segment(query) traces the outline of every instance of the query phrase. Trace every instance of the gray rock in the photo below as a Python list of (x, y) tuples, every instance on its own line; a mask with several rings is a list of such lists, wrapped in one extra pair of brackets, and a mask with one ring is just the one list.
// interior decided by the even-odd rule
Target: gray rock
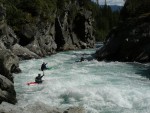
[[(16, 41), (18, 41), (16, 36), (14, 32), (6, 23), (5, 16), (6, 18), (6, 10), (1, 3), (0, 8), (0, 42), (2, 42), (7, 49), (10, 49), (12, 46), (13, 45), (16, 43), (18, 42)], [(0, 44), (2, 48), (3, 47), (4, 48), (2, 44)]]
[(6, 48), (3, 43), (4, 42), (0, 41), (0, 49), (3, 50), (1, 49), (6, 49)]
[(29, 24), (25, 24), (24, 26), (23, 24), (21, 31), (22, 35), (28, 39), (33, 40), (36, 33), (37, 28), (34, 26)]
[(40, 26), (36, 32), (36, 35), (33, 37), (35, 38), (32, 42), (25, 46), (29, 49), (29, 50), (33, 52), (42, 57), (43, 56), (50, 55), (54, 53), (55, 53), (55, 51), (57, 47), (57, 46), (54, 40), (54, 34), (52, 33), (54, 33), (53, 29), (54, 31), (54, 26), (50, 24), (40, 23), (42, 24), (44, 24)]
[(11, 81), (5, 77), (1, 75), (0, 76), (0, 103), (2, 103), (4, 101), (14, 104), (17, 102), (16, 97), (16, 92), (15, 92), (13, 83)]
[(6, 77), (10, 80), (13, 81), (13, 78), (12, 73), (18, 72), (17, 73), (22, 70), (19, 69), (19, 58), (13, 54), (10, 50), (0, 50), (0, 68), (1, 66), (0, 70), (0, 74), (4, 75)]
[(26, 60), (34, 58), (40, 58), (38, 55), (32, 52), (28, 49), (17, 44), (15, 44), (11, 49), (13, 53), (17, 56), (22, 60)]

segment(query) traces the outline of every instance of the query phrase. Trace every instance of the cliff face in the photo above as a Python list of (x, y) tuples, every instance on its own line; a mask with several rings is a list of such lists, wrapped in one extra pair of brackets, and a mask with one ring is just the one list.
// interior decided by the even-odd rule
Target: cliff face
[[(94, 47), (95, 39), (93, 35), (93, 23), (92, 12), (86, 9), (86, 8), (83, 3), (77, 0), (67, 1), (63, 0), (59, 1), (56, 1), (57, 5), (53, 3), (53, 8), (49, 8), (48, 3), (52, 5), (51, 1), (44, 0), (40, 1), (35, 1), (33, 0), (29, 5), (25, 0), (21, 1), (15, 4), (14, 2), (13, 7), (15, 7), (14, 11), (17, 11), (13, 13), (17, 15), (15, 20), (10, 21), (10, 17), (12, 16), (7, 16), (8, 21), (11, 26), (12, 24), (12, 27), (17, 36), (15, 41), (17, 41), (12, 44), (14, 44), (11, 48), (14, 53), (22, 59), (26, 59), (37, 58), (43, 57), (47, 55), (50, 55), (57, 52), (58, 51), (70, 50), (81, 49), (90, 48)], [(8, 14), (12, 14), (9, 8), (9, 6), (7, 6), (9, 10), (7, 10)], [(19, 15), (18, 12), (21, 12), (25, 15)], [(14, 24), (17, 20), (18, 24)], [(46, 5), (45, 6), (42, 4), (47, 3)], [(33, 4), (36, 6), (31, 6)], [(24, 18), (21, 17), (24, 16)], [(22, 53), (24, 54), (19, 54)]]
[(17, 40), (16, 36), (13, 31), (6, 23), (5, 17), (6, 15), (5, 9), (2, 4), (0, 7), (0, 103), (2, 103), (4, 101), (14, 104), (17, 102), (16, 97), (16, 93), (14, 89), (13, 81), (13, 77), (12, 73), (17, 73), (22, 71), (19, 68), (19, 60), (17, 56), (13, 54), (10, 50), (13, 45), (17, 42)]
[[(69, 2), (60, 0), (64, 5), (63, 9), (60, 9), (57, 7), (54, 1), (44, 0), (18, 0), (15, 2), (8, 0), (3, 0), (1, 1), (4, 5), (0, 4), (0, 104), (4, 101), (14, 104), (17, 102), (16, 97), (16, 93), (14, 89), (13, 80), (13, 73), (18, 73), (22, 71), (19, 68), (19, 60), (22, 60), (34, 58), (40, 58), (57, 52), (58, 51), (70, 50), (90, 48), (94, 47), (95, 39), (93, 35), (93, 27), (92, 22), (93, 24), (92, 12), (88, 10), (84, 7), (83, 3), (77, 0), (73, 0)], [(51, 2), (55, 4), (55, 5), (52, 5)]]
[(57, 44), (57, 50), (64, 50), (77, 49), (81, 49), (90, 48), (94, 47), (95, 39), (93, 35), (93, 28), (92, 23), (93, 21), (92, 16), (92, 12), (85, 9), (81, 7), (79, 7), (76, 9), (77, 11), (74, 18), (70, 17), (70, 12), (71, 14), (72, 7), (78, 6), (78, 4), (76, 3), (72, 4), (69, 4), (67, 9), (66, 9), (62, 18), (57, 17), (55, 23), (55, 31), (56, 29), (55, 41)]
[(111, 60), (116, 61), (114, 60), (121, 61), (130, 61), (145, 62), (149, 62), (150, 60), (150, 8), (148, 7), (150, 4), (150, 2), (146, 0), (142, 1), (132, 0), (127, 0), (123, 9), (122, 8), (121, 16), (123, 21), (120, 24), (120, 25), (113, 29), (108, 35), (105, 42), (103, 47), (96, 52), (95, 55), (98, 60)]

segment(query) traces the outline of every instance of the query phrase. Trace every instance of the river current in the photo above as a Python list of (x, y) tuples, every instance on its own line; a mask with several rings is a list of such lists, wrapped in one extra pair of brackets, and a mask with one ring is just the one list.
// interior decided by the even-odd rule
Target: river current
[[(41, 113), (47, 113), (43, 106), (46, 106), (62, 108), (67, 108), (73, 106), (78, 106), (82, 107), (89, 113), (150, 113), (150, 81), (147, 77), (150, 73), (149, 68), (149, 64), (132, 63), (112, 62), (107, 62), (103, 61), (99, 62), (95, 60), (88, 61), (86, 60), (82, 62), (76, 62), (82, 57), (90, 57), (90, 55), (96, 51), (93, 49), (87, 49), (89, 50), (71, 51), (61, 52), (45, 58), (41, 59), (34, 59), (20, 62), (20, 68), (23, 70), (21, 74), (14, 75), (15, 90), (16, 90), (18, 102), (16, 106), (13, 106), (2, 102), (3, 107), (5, 106), (13, 108), (14, 112), (16, 109), (16, 113), (18, 108), (23, 110), (23, 113), (30, 113), (35, 112), (35, 105), (41, 106)], [(34, 81), (34, 78), (40, 73), (42, 74), (43, 72), (39, 70), (41, 65), (44, 62), (48, 62), (47, 66), (52, 68), (44, 71), (43, 83), (38, 85), (33, 85), (29, 86), (25, 84), (28, 82)]]

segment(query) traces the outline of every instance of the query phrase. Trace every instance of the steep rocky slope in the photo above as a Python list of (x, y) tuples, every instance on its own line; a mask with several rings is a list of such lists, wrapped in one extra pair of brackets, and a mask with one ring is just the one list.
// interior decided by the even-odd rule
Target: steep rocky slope
[[(86, 9), (83, 2), (76, 0), (69, 1), (65, 0), (60, 2), (64, 4), (64, 7), (62, 9), (58, 8), (54, 1), (42, 0), (43, 1), (38, 0), (13, 0), (15, 1), (7, 0), (1, 0), (0, 3), (0, 104), (4, 101), (14, 104), (17, 102), (16, 97), (16, 93), (14, 89), (13, 80), (13, 73), (18, 73), (22, 71), (19, 68), (19, 60), (25, 60), (35, 58), (39, 58), (56, 53), (58, 51), (70, 50), (90, 48), (94, 47), (95, 39), (93, 35), (93, 21), (92, 12)], [(52, 1), (54, 5), (51, 4)]]
[[(11, 34), (12, 35), (10, 36), (14, 38), (7, 39), (7, 42), (5, 40), (5, 46), (6, 46), (10, 45), (9, 43), (11, 42), (11, 48), (16, 55), (20, 57), (20, 59), (25, 59), (38, 58), (43, 57), (47, 55), (50, 55), (59, 51), (90, 48), (94, 47), (95, 39), (93, 33), (93, 20), (92, 13), (91, 11), (86, 9), (86, 6), (85, 6), (83, 1), (75, 0), (70, 1), (64, 0), (58, 1), (52, 2), (54, 1), (41, 0), (43, 1), (36, 0), (38, 1), (30, 0), (17, 0), (16, 3), (12, 3), (11, 1), (7, 0), (3, 2), (6, 4), (5, 15), (6, 13), (6, 19), (8, 22), (8, 24), (14, 29), (10, 31), (14, 34), (13, 30), (17, 36), (15, 37)], [(16, 16), (17, 17), (12, 17), (12, 15)], [(8, 42), (9, 39), (10, 42)], [(14, 45), (17, 44), (19, 45)], [(19, 54), (22, 53), (24, 54)]]
[(13, 31), (6, 23), (5, 17), (6, 13), (5, 14), (5, 9), (2, 4), (0, 7), (0, 102), (1, 104), (3, 100), (4, 101), (14, 104), (17, 102), (16, 97), (16, 93), (14, 89), (13, 81), (13, 77), (12, 73), (18, 73), (22, 71), (19, 68), (19, 58), (11, 52), (10, 48), (17, 42), (17, 40), (16, 36)]
[(150, 60), (150, 10), (149, 5), (150, 7), (150, 1), (146, 0), (142, 1), (132, 0), (127, 0), (122, 10), (121, 15), (122, 20), (119, 25), (110, 32), (107, 37), (105, 43), (104, 41), (104, 46), (95, 53), (95, 57), (99, 60), (122, 61), (127, 61), (134, 62), (132, 61), (143, 62), (149, 62)]

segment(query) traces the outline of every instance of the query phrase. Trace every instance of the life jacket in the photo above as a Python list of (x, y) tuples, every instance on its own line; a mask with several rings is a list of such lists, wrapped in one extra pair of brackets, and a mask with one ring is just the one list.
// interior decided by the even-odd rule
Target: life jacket
[(42, 64), (41, 67), (42, 72), (45, 68), (46, 70), (46, 64)]
[(38, 76), (35, 78), (35, 82), (38, 83), (42, 83), (42, 76)]

